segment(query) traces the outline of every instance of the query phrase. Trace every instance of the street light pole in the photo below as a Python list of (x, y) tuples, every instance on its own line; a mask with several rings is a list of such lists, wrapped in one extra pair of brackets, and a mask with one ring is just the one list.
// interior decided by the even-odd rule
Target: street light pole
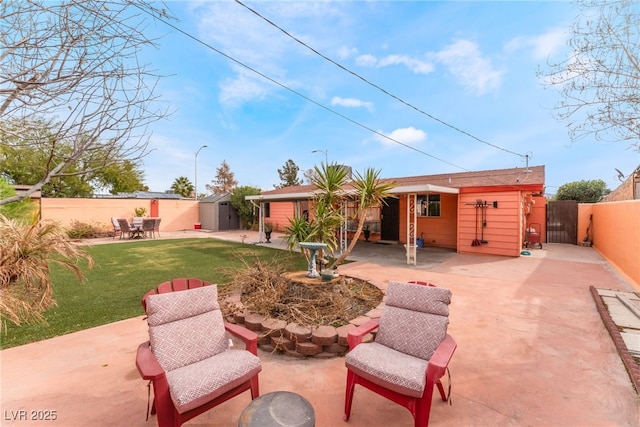
[(328, 149), (324, 149), (326, 150), (313, 150), (312, 153), (314, 153), (323, 152), (325, 155), (325, 165), (328, 165)]
[(194, 171), (194, 199), (197, 200), (197, 187), (198, 189), (197, 182), (197, 159), (199, 152), (203, 149), (208, 147), (207, 145), (203, 145), (197, 150), (195, 154)]

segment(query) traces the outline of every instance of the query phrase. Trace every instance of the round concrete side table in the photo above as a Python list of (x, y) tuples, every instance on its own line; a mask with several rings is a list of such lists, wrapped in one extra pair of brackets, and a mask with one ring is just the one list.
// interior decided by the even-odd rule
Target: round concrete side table
[(295, 393), (284, 391), (278, 391), (265, 394), (260, 396), (251, 402), (243, 411), (239, 419), (238, 427), (315, 427), (315, 416), (313, 408), (309, 402), (303, 397)]

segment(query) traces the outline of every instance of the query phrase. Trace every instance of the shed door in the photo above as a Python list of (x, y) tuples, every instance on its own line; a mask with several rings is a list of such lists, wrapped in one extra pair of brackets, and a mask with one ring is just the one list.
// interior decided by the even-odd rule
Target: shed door
[(229, 202), (219, 202), (219, 230), (221, 231), (230, 229), (230, 206), (231, 206)]
[(382, 204), (381, 217), (381, 240), (395, 241), (399, 240), (399, 198), (386, 198), (384, 203)]
[(234, 229), (239, 229), (240, 222), (239, 217), (237, 210), (233, 207), (229, 201), (219, 202), (218, 206), (219, 218), (219, 231)]

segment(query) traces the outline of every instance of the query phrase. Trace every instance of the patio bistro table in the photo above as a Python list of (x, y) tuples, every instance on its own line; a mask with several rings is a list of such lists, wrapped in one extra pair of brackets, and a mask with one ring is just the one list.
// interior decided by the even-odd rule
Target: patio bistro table
[(315, 415), (314, 410), (310, 403), (303, 397), (295, 393), (284, 391), (278, 391), (262, 395), (252, 401), (243, 411), (239, 420), (238, 427), (315, 427)]

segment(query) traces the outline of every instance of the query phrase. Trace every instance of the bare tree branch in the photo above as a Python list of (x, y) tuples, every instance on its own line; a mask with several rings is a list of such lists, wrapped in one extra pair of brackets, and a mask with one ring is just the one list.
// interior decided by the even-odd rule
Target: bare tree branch
[(627, 0), (612, 2), (597, 0), (582, 0), (578, 2), (581, 15), (571, 29), (571, 37), (568, 44), (572, 51), (571, 56), (563, 62), (551, 64), (548, 71), (538, 73), (545, 84), (559, 88), (563, 99), (556, 105), (556, 116), (559, 120), (566, 121), (572, 141), (576, 141), (588, 135), (592, 135), (599, 141), (630, 141), (630, 147), (640, 151), (640, 65), (638, 61), (640, 54), (640, 3)]
[[(5, 0), (0, 3), (0, 42), (3, 46), (0, 69), (0, 135), (15, 134), (16, 122), (25, 127), (33, 126), (37, 117), (50, 125), (48, 136), (22, 140), (24, 145), (49, 152), (49, 165), (44, 176), (26, 194), (36, 191), (53, 178), (67, 174), (82, 174), (126, 160), (136, 161), (148, 154), (149, 125), (169, 115), (168, 108), (157, 108), (158, 98), (154, 93), (160, 74), (137, 61), (140, 50), (156, 46), (154, 41), (144, 34), (144, 25), (149, 16), (166, 16), (166, 9), (156, 9), (147, 2), (137, 1), (135, 5), (128, 1), (65, 0), (57, 2), (38, 0)], [(77, 162), (94, 154), (91, 169), (82, 169)], [(61, 158), (56, 148), (62, 143), (73, 148)], [(38, 135), (38, 132), (23, 132), (25, 136)], [(13, 144), (2, 137), (0, 144)]]

